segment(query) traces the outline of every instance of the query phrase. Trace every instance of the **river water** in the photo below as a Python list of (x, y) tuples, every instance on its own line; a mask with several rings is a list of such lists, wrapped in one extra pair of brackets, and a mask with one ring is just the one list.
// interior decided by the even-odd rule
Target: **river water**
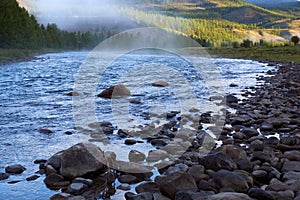
[[(94, 112), (91, 116), (98, 121), (110, 121), (115, 127), (133, 129), (148, 123), (152, 113), (159, 115), (175, 110), (183, 110), (192, 105), (190, 101), (193, 97), (202, 113), (213, 109), (208, 99), (212, 95), (220, 94), (218, 89), (212, 92), (213, 84), (222, 84), (222, 91), (239, 94), (241, 89), (259, 84), (256, 80), (257, 77), (274, 68), (255, 61), (233, 59), (192, 57), (187, 60), (171, 54), (153, 54), (137, 53), (120, 56), (108, 67), (100, 69), (96, 67), (89, 71), (85, 71), (85, 63), (92, 65), (93, 58), (88, 58), (88, 52), (66, 52), (41, 55), (30, 61), (16, 63), (0, 66), (0, 86), (1, 90), (0, 97), (0, 172), (4, 172), (5, 167), (12, 164), (22, 164), (27, 170), (20, 175), (11, 175), (9, 179), (0, 181), (0, 199), (48, 199), (59, 191), (50, 191), (43, 183), (43, 176), (34, 181), (29, 182), (25, 179), (38, 171), (39, 166), (32, 163), (37, 158), (48, 158), (55, 153), (87, 139), (81, 130), (87, 130), (86, 124), (82, 124), (82, 118), (90, 124), (89, 114), (84, 114), (78, 118), (73, 108), (74, 99), (66, 94), (74, 90), (74, 86), (83, 80), (88, 83), (93, 75), (97, 76), (98, 83), (90, 85), (84, 87), (95, 87), (91, 89), (87, 88), (87, 92), (81, 90), (82, 95), (90, 96), (93, 100)], [(138, 100), (143, 104), (130, 104), (126, 108), (127, 113), (122, 114), (122, 110), (117, 106), (112, 106), (112, 101), (96, 97), (95, 94), (99, 93), (105, 88), (118, 83), (122, 83), (129, 87), (132, 93), (130, 100)], [(209, 61), (214, 67), (213, 71), (220, 75), (220, 80), (214, 80), (206, 81), (209, 77), (193, 68), (188, 60), (197, 60), (200, 66)], [(170, 83), (170, 87), (160, 88), (150, 86), (152, 81), (164, 80)], [(134, 148), (142, 151), (151, 149), (151, 145), (134, 146)], [(40, 127), (50, 129), (54, 133), (44, 134), (39, 132)], [(127, 147), (113, 140), (124, 152)], [(232, 83), (236, 83), (238, 87), (228, 87)], [(85, 102), (78, 101), (76, 106), (80, 105)], [(71, 131), (72, 135), (65, 134), (66, 131)], [(21, 181), (14, 184), (9, 183), (12, 181)]]

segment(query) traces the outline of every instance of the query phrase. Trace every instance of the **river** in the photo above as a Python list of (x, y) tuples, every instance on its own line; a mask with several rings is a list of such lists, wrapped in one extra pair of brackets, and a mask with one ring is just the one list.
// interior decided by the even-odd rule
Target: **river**
[[(55, 153), (82, 141), (87, 138), (81, 132), (74, 128), (80, 125), (83, 131), (86, 128), (74, 114), (73, 103), (73, 97), (65, 95), (73, 90), (75, 85), (82, 76), (83, 63), (87, 61), (89, 52), (66, 52), (41, 55), (30, 61), (7, 64), (0, 67), (0, 119), (0, 172), (4, 172), (6, 166), (14, 164), (21, 164), (26, 167), (26, 171), (19, 175), (11, 175), (9, 179), (0, 181), (1, 199), (47, 199), (57, 192), (47, 189), (43, 183), (44, 175), (36, 180), (28, 182), (26, 178), (32, 175), (40, 168), (32, 162), (37, 158), (48, 158)], [(181, 84), (188, 83), (197, 102), (200, 106), (200, 112), (205, 112), (211, 110), (209, 98), (212, 94), (209, 89), (205, 77), (190, 68), (190, 63), (186, 60), (171, 54), (144, 54), (135, 53), (120, 56), (101, 74), (96, 74), (99, 81), (96, 85), (95, 92), (99, 93), (106, 87), (122, 82), (130, 88), (133, 94), (129, 99), (144, 102), (140, 104), (130, 104), (128, 113), (123, 115), (120, 110), (112, 108), (111, 101), (94, 96), (95, 113), (97, 121), (109, 121), (119, 128), (134, 128), (149, 122), (149, 115), (154, 112), (161, 112), (160, 114), (184, 108), (180, 101), (190, 100), (192, 96), (186, 96), (185, 100), (178, 98), (177, 92), (183, 92)], [(242, 89), (260, 84), (256, 79), (258, 76), (265, 75), (265, 71), (275, 69), (257, 61), (219, 58), (212, 58), (208, 61), (213, 63), (222, 80), (224, 91), (230, 93), (241, 94)], [(150, 83), (154, 80), (165, 80), (170, 83), (174, 83), (177, 89), (170, 91), (168, 87), (162, 88), (152, 87)], [(46, 128), (54, 132), (50, 134), (39, 133), (39, 128)], [(146, 150), (151, 149), (151, 145), (134, 146), (134, 148)], [(200, 57), (193, 57), (194, 60), (208, 60)], [(84, 78), (88, 82), (90, 74), (85, 74)], [(121, 147), (122, 151), (128, 148), (125, 144)], [(234, 82), (238, 87), (229, 87)], [(72, 133), (72, 135), (66, 134), (66, 130)], [(14, 184), (10, 181), (21, 181)], [(124, 126), (123, 121), (128, 122)], [(165, 67), (156, 67), (160, 65)], [(134, 84), (130, 83), (134, 80)]]

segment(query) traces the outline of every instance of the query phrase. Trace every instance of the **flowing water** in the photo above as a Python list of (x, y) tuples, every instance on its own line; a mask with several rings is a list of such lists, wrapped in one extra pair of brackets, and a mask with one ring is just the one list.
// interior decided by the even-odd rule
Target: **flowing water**
[[(37, 158), (48, 158), (55, 153), (87, 139), (82, 130), (89, 130), (83, 122), (89, 123), (97, 121), (109, 121), (116, 127), (121, 128), (134, 129), (150, 122), (154, 112), (158, 116), (173, 110), (179, 110), (183, 112), (190, 107), (192, 102), (199, 105), (200, 112), (205, 112), (214, 109), (208, 99), (212, 95), (220, 94), (226, 92), (239, 94), (241, 89), (259, 84), (256, 80), (257, 76), (263, 75), (266, 71), (274, 69), (256, 61), (216, 58), (211, 59), (198, 57), (193, 57), (186, 59), (170, 54), (154, 54), (136, 53), (120, 56), (107, 68), (90, 67), (85, 70), (83, 62), (90, 66), (96, 63), (91, 57), (87, 60), (88, 52), (66, 52), (41, 55), (30, 61), (16, 63), (0, 66), (0, 86), (1, 90), (0, 97), (0, 172), (4, 172), (5, 167), (12, 164), (22, 164), (27, 170), (20, 175), (11, 175), (9, 179), (0, 181), (0, 199), (46, 199), (58, 192), (47, 189), (43, 182), (44, 175), (37, 180), (28, 182), (24, 180), (38, 170), (39, 166), (32, 163)], [(120, 100), (113, 101), (96, 97), (103, 89), (118, 83), (123, 83), (131, 90), (132, 96), (128, 99), (143, 102), (139, 104), (129, 104), (127, 100), (124, 107), (120, 106)], [(82, 96), (86, 96), (93, 100), (93, 114), (86, 113), (82, 110), (82, 114), (78, 117), (72, 106), (85, 105), (84, 101), (80, 99), (74, 103), (72, 97), (65, 95), (74, 90), (74, 85), (82, 81), (89, 83), (83, 88), (75, 88), (79, 90)], [(204, 74), (210, 74), (209, 69), (199, 72), (191, 66), (190, 60), (196, 61), (200, 67), (209, 61), (215, 68), (210, 71), (220, 75), (213, 78)], [(171, 85), (169, 87), (161, 88), (151, 86), (151, 82), (165, 80)], [(151, 149), (151, 145), (144, 144), (133, 148), (143, 151)], [(121, 144), (116, 138), (112, 137), (112, 143), (117, 144), (124, 151), (129, 147)], [(52, 130), (53, 134), (44, 134), (39, 132), (40, 127)], [(236, 83), (239, 87), (228, 87), (232, 83)], [(12, 181), (21, 181), (14, 184), (8, 183)], [(72, 135), (65, 134), (66, 131), (71, 131)], [(77, 131), (80, 125), (81, 131)], [(220, 87), (220, 82), (222, 87), (222, 93)]]

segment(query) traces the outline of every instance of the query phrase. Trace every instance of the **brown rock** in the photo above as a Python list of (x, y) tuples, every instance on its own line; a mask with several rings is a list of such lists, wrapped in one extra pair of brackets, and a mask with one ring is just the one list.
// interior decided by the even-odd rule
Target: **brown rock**
[(107, 89), (106, 89), (96, 96), (99, 96), (97, 97), (108, 98), (116, 98), (130, 96), (131, 94), (129, 90), (126, 86), (122, 84), (117, 84), (119, 85), (112, 86)]

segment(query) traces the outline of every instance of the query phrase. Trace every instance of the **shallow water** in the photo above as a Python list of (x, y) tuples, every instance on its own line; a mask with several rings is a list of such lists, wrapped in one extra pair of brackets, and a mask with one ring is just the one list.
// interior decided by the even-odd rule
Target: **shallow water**
[[(205, 74), (211, 73), (204, 71), (200, 72), (192, 68), (190, 63), (186, 60), (171, 54), (157, 55), (133, 54), (121, 56), (105, 69), (104, 73), (99, 73), (99, 66), (95, 66), (83, 76), (80, 71), (83, 67), (82, 63), (93, 64), (97, 63), (90, 59), (86, 60), (89, 52), (67, 52), (42, 55), (31, 61), (16, 63), (0, 66), (0, 119), (0, 172), (3, 172), (6, 166), (12, 164), (23, 164), (27, 169), (22, 175), (12, 175), (9, 179), (0, 181), (0, 199), (46, 199), (58, 192), (47, 189), (43, 183), (43, 176), (31, 183), (24, 180), (38, 170), (38, 165), (33, 164), (34, 160), (40, 158), (48, 158), (53, 154), (89, 138), (82, 131), (77, 132), (74, 127), (80, 125), (83, 130), (88, 130), (87, 123), (91, 123), (90, 118), (99, 121), (111, 121), (116, 128), (136, 129), (138, 125), (144, 125), (151, 122), (152, 113), (160, 115), (175, 110), (180, 110), (183, 114), (187, 108), (191, 107), (191, 99), (196, 101), (197, 105), (192, 106), (200, 108), (200, 112), (210, 111), (214, 108), (208, 100), (209, 96), (222, 91), (239, 94), (242, 88), (257, 85), (256, 77), (273, 68), (255, 61), (217, 58), (211, 59), (196, 57), (188, 58), (200, 66), (205, 64), (207, 60), (215, 65), (214, 73), (220, 74), (222, 79), (208, 80)], [(93, 107), (95, 114), (84, 113), (78, 118), (74, 114), (72, 97), (65, 95), (73, 90), (74, 84), (83, 80), (88, 83), (92, 76), (97, 76), (98, 82), (92, 84), (93, 88), (86, 88), (85, 95), (94, 100)], [(104, 88), (118, 83), (123, 83), (131, 89), (133, 95), (129, 99), (140, 100), (143, 104), (128, 104), (128, 100), (124, 103), (119, 100), (112, 101), (95, 97), (95, 94), (100, 93)], [(162, 88), (152, 87), (150, 82), (164, 80), (170, 83), (170, 87)], [(128, 151), (129, 147), (111, 137), (112, 142), (120, 147), (122, 151)], [(147, 144), (141, 144), (133, 148), (146, 152), (153, 147)], [(52, 130), (53, 134), (44, 134), (39, 132), (40, 127)], [(7, 182), (19, 180), (21, 181), (13, 185)], [(236, 83), (239, 87), (228, 87), (232, 83)], [(66, 135), (65, 131), (72, 131), (73, 135)], [(85, 104), (80, 99), (76, 105)]]

